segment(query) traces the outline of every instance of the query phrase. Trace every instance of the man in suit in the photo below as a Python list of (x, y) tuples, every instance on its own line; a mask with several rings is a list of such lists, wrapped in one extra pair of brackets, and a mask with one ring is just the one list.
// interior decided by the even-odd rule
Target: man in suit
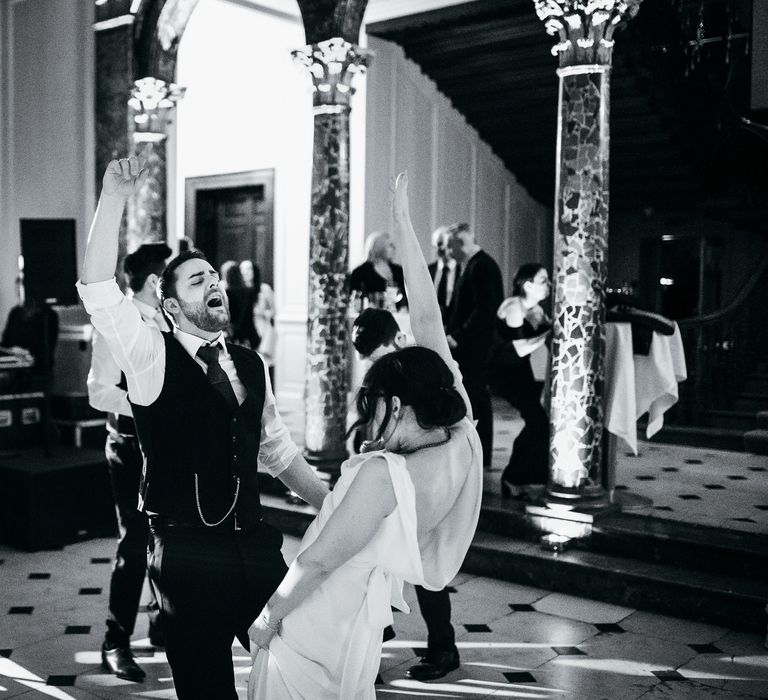
[(481, 440), (484, 466), (490, 466), (492, 457), (493, 435), (493, 418), (490, 395), (487, 385), (487, 361), (494, 334), (496, 314), (504, 296), (502, 275), (497, 263), (477, 243), (468, 223), (457, 223), (449, 226), (446, 234), (450, 255), (462, 266), (462, 273), (454, 289), (447, 327), (447, 340), (464, 378), (464, 385), (467, 391), (477, 423), (477, 430)]
[(123, 373), (144, 459), (138, 507), (150, 517), (149, 569), (162, 611), (167, 654), (178, 698), (236, 700), (231, 646), (235, 636), (249, 649), (247, 630), (288, 570), (280, 551), (282, 535), (262, 521), (257, 466), (319, 509), (328, 491), (300, 455), (278, 413), (265, 365), (254, 351), (225, 343), (222, 332), (229, 322), (227, 299), (216, 271), (199, 251), (187, 251), (169, 262), (159, 281), (161, 304), (175, 326), (170, 334), (144, 324), (137, 308), (120, 291), (114, 281), (120, 223), (127, 198), (140, 189), (147, 175), (135, 158), (111, 161), (104, 176), (102, 192), (89, 237), (78, 291), (93, 322)]
[[(149, 532), (146, 515), (136, 509), (143, 462), (124, 376), (100, 333), (96, 330), (93, 335), (91, 367), (87, 382), (89, 402), (92, 407), (108, 414), (105, 452), (109, 470), (120, 534), (110, 583), (107, 628), (102, 648), (102, 661), (105, 667), (119, 678), (138, 682), (144, 679), (145, 673), (136, 663), (130, 650), (130, 638), (133, 632), (147, 568), (146, 547)], [(124, 259), (123, 270), (133, 303), (146, 324), (167, 333), (170, 329), (160, 309), (157, 286), (167, 258), (172, 254), (167, 244), (144, 244)], [(150, 604), (149, 640), (154, 646), (164, 646), (164, 641), (159, 623), (158, 606), (150, 587)]]
[(441, 226), (432, 233), (432, 244), (436, 253), (436, 260), (428, 264), (428, 269), (434, 282), (438, 301), (444, 325), (447, 323), (449, 310), (456, 282), (460, 276), (461, 269), (457, 262), (449, 253), (446, 237), (448, 226)]

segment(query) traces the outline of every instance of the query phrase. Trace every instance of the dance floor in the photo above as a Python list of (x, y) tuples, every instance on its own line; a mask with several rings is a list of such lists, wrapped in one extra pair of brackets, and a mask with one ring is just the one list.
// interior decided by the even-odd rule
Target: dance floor
[[(406, 595), (414, 610), (410, 615), (395, 614), (396, 638), (384, 646), (377, 688), (378, 698), (572, 698), (580, 700), (739, 698), (768, 698), (768, 653), (760, 636), (461, 573), (452, 584), (453, 617), (463, 666), (439, 681), (427, 684), (407, 680), (405, 672), (425, 645), (426, 633), (410, 586)], [(115, 543), (109, 539), (93, 539), (72, 544), (61, 550), (24, 553), (0, 545), (0, 698), (175, 698), (164, 651), (150, 647), (146, 635), (146, 615), (140, 614), (133, 650), (148, 679), (141, 685), (119, 680), (101, 670), (99, 650), (103, 635), (109, 578)], [(747, 454), (641, 442), (639, 457), (619, 449), (616, 474), (619, 491), (635, 497), (632, 512), (743, 531), (768, 532), (768, 459)], [(486, 491), (497, 493), (499, 475), (522, 423), (503, 402), (496, 402), (494, 470), (486, 472)], [(240, 695), (244, 697), (250, 658), (238, 644), (232, 649)], [(301, 440), (301, 411), (293, 404), (281, 408), (296, 439)], [(297, 539), (286, 537), (285, 554), (289, 561), (296, 551)]]
[[(384, 646), (376, 694), (381, 699), (438, 698), (558, 698), (626, 700), (637, 698), (730, 699), (768, 697), (768, 655), (761, 636), (731, 631), (726, 628), (676, 619), (461, 573), (452, 584), (453, 617), (463, 666), (439, 681), (427, 684), (408, 680), (404, 674), (425, 644), (425, 631), (411, 587), (406, 592), (414, 612), (395, 615), (396, 638)], [(107, 538), (76, 543), (58, 551), (23, 553), (0, 547), (0, 579), (3, 588), (0, 615), (0, 698), (116, 699), (121, 698), (174, 698), (171, 678), (164, 651), (151, 648), (146, 637), (146, 615), (140, 614), (133, 649), (148, 678), (140, 684), (120, 680), (102, 671), (99, 650), (103, 635), (109, 573), (115, 544)], [(232, 648), (240, 696), (244, 698), (250, 656), (238, 644)], [(297, 539), (286, 538), (285, 553), (289, 559), (296, 550)]]

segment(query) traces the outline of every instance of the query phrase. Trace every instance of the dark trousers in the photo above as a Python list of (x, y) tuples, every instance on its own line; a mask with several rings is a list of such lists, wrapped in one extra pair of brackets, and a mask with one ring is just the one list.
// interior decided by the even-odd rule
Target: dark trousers
[(509, 461), (502, 478), (512, 485), (547, 484), (549, 472), (549, 418), (540, 402), (541, 388), (539, 383), (533, 381), (532, 376), (530, 382), (505, 383), (494, 387), (494, 392), (515, 406), (526, 424), (515, 440)]
[[(107, 438), (105, 450), (119, 526), (119, 540), (110, 583), (108, 616), (105, 642), (108, 647), (129, 646), (130, 637), (133, 633), (145, 577), (147, 570), (146, 552), (148, 537), (148, 529), (146, 515), (138, 510), (138, 497), (142, 468), (142, 457), (137, 438), (109, 432)], [(158, 624), (158, 607), (150, 586), (150, 629)]]
[(464, 377), (464, 385), (471, 405), (474, 418), (478, 422), (476, 427), (483, 451), (483, 467), (491, 466), (493, 451), (493, 416), (490, 393), (485, 379), (468, 373)]
[(150, 524), (149, 566), (151, 578), (157, 589), (162, 612), (167, 654), (179, 700), (236, 700), (231, 646), (235, 637), (248, 649), (247, 631), (288, 570), (281, 553), (282, 535), (275, 529), (263, 523), (251, 532), (235, 532), (231, 527), (206, 528), (165, 526), (161, 518), (151, 517)]
[(454, 629), (451, 624), (451, 606), (449, 594), (446, 588), (439, 591), (431, 591), (419, 586), (415, 586), (419, 606), (428, 630), (428, 641), (427, 645), (430, 652), (450, 652), (456, 650)]

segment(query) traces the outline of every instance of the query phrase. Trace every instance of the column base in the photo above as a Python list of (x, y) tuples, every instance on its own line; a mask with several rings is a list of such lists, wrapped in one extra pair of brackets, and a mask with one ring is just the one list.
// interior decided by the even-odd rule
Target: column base
[(578, 488), (573, 488), (550, 484), (538, 501), (526, 506), (526, 518), (535, 530), (543, 535), (551, 534), (573, 539), (591, 536), (593, 524), (597, 521), (606, 516), (620, 511), (621, 507), (618, 503), (612, 502), (607, 491), (601, 486), (591, 483)]

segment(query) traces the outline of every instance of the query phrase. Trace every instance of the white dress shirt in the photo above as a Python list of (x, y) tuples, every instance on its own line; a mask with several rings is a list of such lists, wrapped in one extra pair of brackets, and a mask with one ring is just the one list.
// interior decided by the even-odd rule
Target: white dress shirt
[[(126, 376), (128, 394), (134, 404), (145, 406), (151, 405), (160, 395), (164, 382), (166, 350), (160, 329), (145, 322), (138, 307), (122, 293), (113, 279), (89, 284), (77, 283), (78, 292), (95, 328), (103, 338), (118, 367)], [(272, 476), (276, 476), (289, 466), (299, 452), (279, 414), (265, 363), (265, 394), (261, 425), (261, 444), (258, 457), (258, 465)], [(246, 396), (245, 388), (237, 374), (222, 333), (216, 341), (220, 346), (219, 363), (228, 377), (239, 403), (243, 402)], [(207, 341), (174, 328), (174, 336), (200, 367), (202, 372), (208, 371), (205, 363), (196, 356), (197, 350)]]
[(457, 264), (455, 259), (449, 258), (447, 263), (441, 258), (437, 258), (437, 265), (434, 280), (434, 286), (437, 291), (443, 274), (447, 274), (446, 289), (446, 305), (450, 304), (456, 279), (456, 272)]
[[(92, 338), (92, 352), (91, 365), (87, 380), (87, 386), (90, 405), (97, 410), (132, 417), (132, 411), (128, 398), (128, 392), (119, 386), (122, 372), (115, 360), (105, 339), (98, 331), (94, 331)], [(139, 311), (142, 319), (148, 326), (155, 327), (164, 332), (170, 330), (166, 321), (159, 309), (132, 297), (131, 301)]]

